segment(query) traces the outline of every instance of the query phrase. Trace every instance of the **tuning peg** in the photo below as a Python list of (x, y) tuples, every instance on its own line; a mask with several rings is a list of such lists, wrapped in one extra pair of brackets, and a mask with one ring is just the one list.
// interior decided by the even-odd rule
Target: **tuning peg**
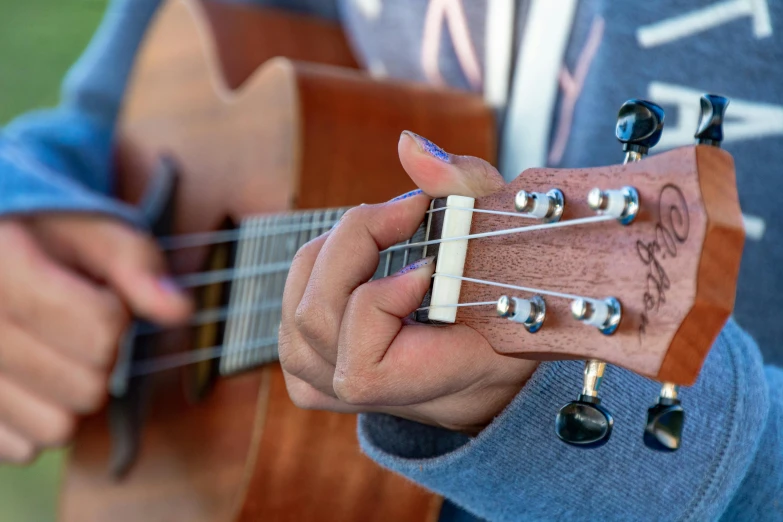
[(504, 296), (499, 297), (496, 307), (497, 314), (512, 321), (522, 324), (529, 333), (536, 333), (542, 327), (546, 314), (546, 305), (544, 299), (539, 296), (534, 296), (530, 300), (513, 297)]
[(611, 335), (617, 330), (622, 316), (622, 307), (619, 301), (615, 297), (610, 297), (603, 300), (599, 300), (580, 298), (574, 300), (571, 304), (571, 309), (572, 315), (575, 319), (584, 323), (598, 328), (600, 332), (606, 335)]
[(552, 189), (545, 194), (541, 193), (528, 192), (523, 189), (516, 194), (514, 203), (516, 211), (528, 213), (533, 217), (543, 220), (546, 223), (559, 221), (562, 216), (564, 208), (564, 194), (558, 189)]
[(623, 225), (627, 225), (634, 221), (639, 211), (639, 198), (637, 190), (632, 187), (624, 187), (619, 190), (602, 190), (599, 188), (594, 188), (588, 193), (587, 200), (588, 206), (593, 210), (602, 215), (611, 215), (620, 221)]
[(650, 148), (657, 144), (660, 139), (664, 123), (664, 111), (660, 106), (645, 100), (632, 99), (625, 102), (619, 110), (616, 127), (616, 138), (623, 143), (623, 149), (626, 153), (626, 163), (630, 161), (637, 161), (647, 154)]
[(700, 144), (711, 145), (719, 148), (723, 139), (723, 121), (726, 109), (731, 101), (727, 98), (719, 95), (705, 94), (701, 98), (701, 113), (697, 130), (694, 136)]
[(643, 439), (646, 446), (655, 450), (669, 452), (676, 451), (680, 446), (685, 414), (678, 397), (678, 386), (667, 382), (663, 386), (656, 404), (648, 409), (647, 421)]
[(599, 361), (592, 360), (586, 362), (584, 372), (584, 383), (582, 392), (575, 401), (569, 402), (560, 409), (556, 418), (555, 429), (557, 436), (566, 443), (583, 448), (595, 448), (604, 445), (609, 439), (613, 426), (613, 417), (602, 405), (598, 394), (606, 364)]

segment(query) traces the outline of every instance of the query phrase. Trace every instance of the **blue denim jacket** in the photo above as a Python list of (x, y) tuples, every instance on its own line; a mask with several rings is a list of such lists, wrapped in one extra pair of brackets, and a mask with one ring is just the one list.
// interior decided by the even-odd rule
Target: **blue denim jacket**
[[(555, 438), (552, 425), (558, 406), (573, 399), (581, 381), (582, 364), (578, 362), (543, 363), (513, 402), (475, 439), (382, 414), (361, 415), (358, 432), (362, 449), (380, 464), (444, 496), (474, 515), (490, 520), (783, 520), (783, 371), (764, 366), (757, 345), (731, 320), (719, 337), (696, 385), (681, 392), (688, 416), (682, 449), (674, 454), (653, 453), (641, 444), (646, 409), (657, 394), (659, 385), (617, 367), (608, 368), (603, 393), (616, 421), (612, 442), (599, 449), (585, 451), (566, 446)], [(114, 127), (134, 54), (160, 0), (114, 0), (94, 40), (63, 83), (61, 104), (55, 109), (26, 114), (9, 124), (0, 135), (0, 216), (52, 211), (98, 212), (141, 225), (137, 210), (113, 200), (112, 147)], [(336, 17), (334, 9), (324, 3), (321, 15)], [(280, 5), (306, 4), (281, 0)]]

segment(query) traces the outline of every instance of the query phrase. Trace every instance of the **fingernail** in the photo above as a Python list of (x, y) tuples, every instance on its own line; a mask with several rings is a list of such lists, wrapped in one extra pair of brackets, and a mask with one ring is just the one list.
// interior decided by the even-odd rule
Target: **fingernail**
[(399, 276), (416, 270), (421, 268), (432, 264), (435, 260), (435, 256), (431, 256), (417, 261), (399, 270), (395, 275)]
[(414, 139), (422, 151), (444, 162), (450, 162), (450, 155), (441, 148), (429, 140), (410, 131), (407, 130), (402, 132)]
[(181, 294), (182, 292), (181, 287), (177, 284), (175, 280), (169, 276), (164, 276), (159, 278), (157, 282), (159, 288), (163, 291), (167, 293), (174, 294)]
[(403, 194), (392, 199), (390, 202), (393, 202), (402, 200), (422, 194), (424, 192), (420, 189), (417, 189), (404, 194)]

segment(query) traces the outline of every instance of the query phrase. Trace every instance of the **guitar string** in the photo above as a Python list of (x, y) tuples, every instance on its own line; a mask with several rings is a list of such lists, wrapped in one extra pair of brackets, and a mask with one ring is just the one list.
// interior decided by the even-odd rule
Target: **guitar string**
[[(261, 337), (261, 338), (236, 346), (227, 344), (193, 350), (188, 352), (158, 357), (148, 360), (137, 361), (131, 369), (130, 376), (135, 377), (168, 370), (222, 357), (226, 353), (235, 354), (254, 351), (264, 348), (277, 346), (278, 336)], [(596, 300), (592, 298), (557, 292), (472, 278), (442, 274), (433, 274), (433, 277), (446, 277), (467, 282), (511, 289), (537, 294), (563, 298), (572, 300), (579, 299)], [(414, 311), (423, 311), (438, 308), (454, 308), (495, 306), (498, 301), (484, 301), (464, 303), (435, 305), (418, 308)], [(274, 360), (274, 358), (262, 358), (257, 363)]]
[[(396, 245), (380, 252), (380, 256), (398, 251), (418, 248), (447, 242), (477, 239), (545, 230), (590, 224), (608, 221), (616, 221), (615, 217), (608, 215), (599, 215), (584, 218), (580, 218), (552, 223), (540, 224), (473, 234), (405, 244)], [(254, 266), (193, 273), (180, 276), (174, 279), (182, 288), (189, 288), (230, 281), (242, 278), (264, 275), (287, 270), (292, 266), (290, 262), (262, 264)]]
[[(278, 343), (278, 336), (263, 337), (237, 345), (226, 344), (192, 350), (192, 351), (156, 357), (151, 359), (136, 361), (131, 368), (129, 377), (138, 377), (219, 358), (226, 354), (233, 355), (256, 351), (267, 347), (274, 348)], [(417, 311), (433, 308), (448, 307), (471, 307), (496, 305), (496, 301), (489, 302), (463, 303), (447, 305), (439, 305), (417, 309)], [(276, 357), (261, 358), (257, 363), (276, 361)]]
[[(189, 352), (159, 357), (146, 361), (138, 361), (132, 368), (130, 375), (135, 376), (145, 375), (222, 357), (224, 353), (228, 351), (229, 345), (220, 345), (212, 347), (197, 349)], [(593, 300), (597, 299), (583, 296), (496, 282), (492, 281), (446, 274), (433, 274), (433, 277), (443, 277), (460, 280), (466, 282), (516, 290), (536, 294), (562, 298), (572, 300), (580, 299)], [(274, 336), (262, 338), (258, 341), (252, 341), (239, 346), (230, 346), (231, 354), (257, 350), (261, 348), (276, 346), (278, 338)], [(437, 308), (454, 308), (492, 306), (496, 305), (497, 301), (485, 301), (481, 302), (434, 305), (417, 308), (416, 311), (422, 311)], [(259, 364), (265, 360), (258, 360)], [(275, 359), (270, 357), (269, 361)]]
[(279, 342), (276, 336), (274, 338), (258, 339), (236, 346), (224, 344), (205, 348), (201, 348), (187, 352), (162, 356), (134, 362), (129, 373), (129, 377), (136, 377), (155, 373), (202, 362), (222, 357), (224, 353), (237, 354), (254, 351), (269, 345), (274, 346)]
[[(315, 225), (311, 224), (304, 225), (292, 225), (269, 229), (253, 233), (243, 233), (241, 228), (211, 232), (194, 233), (160, 237), (157, 241), (162, 250), (167, 251), (179, 250), (225, 243), (233, 243), (249, 239), (253, 239), (282, 234), (293, 234), (305, 231), (318, 230), (322, 224)], [(335, 220), (328, 223), (328, 227), (334, 226), (340, 220)]]
[[(131, 369), (131, 376), (145, 375), (174, 368), (221, 357), (226, 350), (226, 345), (220, 345), (207, 348), (203, 348), (180, 354), (158, 357), (148, 361), (137, 361)], [(557, 228), (613, 220), (613, 216), (595, 216), (554, 223), (494, 231), (453, 238), (449, 238), (402, 245), (398, 248), (387, 249), (383, 253), (419, 247), (449, 241), (473, 239)], [(474, 283), (569, 299), (581, 299), (581, 296), (490, 281), (447, 274), (433, 274), (433, 277), (444, 277)], [(256, 350), (277, 342), (277, 336), (262, 338), (262, 342), (252, 342), (230, 347), (232, 353)], [(488, 306), (496, 303), (487, 301), (478, 303), (459, 303), (451, 305), (437, 305), (421, 308), (421, 310), (438, 307), (447, 307)], [(233, 269), (236, 273), (242, 269)], [(202, 274), (192, 274), (197, 275), (210, 274), (206, 272)], [(218, 272), (228, 272), (224, 270)]]
[(486, 232), (426, 241), (415, 243), (395, 245), (379, 253), (384, 254), (401, 250), (413, 248), (419, 248), (444, 242), (477, 239), (544, 230), (548, 230), (554, 228), (562, 228), (606, 221), (616, 221), (616, 217), (609, 215), (599, 215), (588, 217), (535, 225)]
[(483, 302), (475, 302), (465, 303), (451, 304), (431, 305), (423, 307), (418, 308), (414, 311), (418, 312), (421, 311), (425, 311), (437, 308), (455, 308), (470, 307), (489, 306), (493, 306), (497, 305), (497, 301), (487, 301)]
[[(267, 235), (290, 234), (306, 231), (317, 230), (322, 227), (321, 223), (315, 226), (311, 223), (306, 225), (290, 225), (251, 234), (241, 234), (241, 228), (228, 230), (185, 234), (158, 238), (158, 245), (165, 251), (179, 250), (225, 243), (230, 243), (253, 238), (263, 237)], [(426, 211), (425, 214), (437, 213), (447, 210), (459, 210), (487, 214), (531, 219), (535, 217), (527, 213), (500, 211), (484, 209), (475, 209), (468, 207), (445, 206)], [(330, 228), (339, 222), (339, 218), (324, 224), (323, 228)], [(348, 209), (334, 209), (339, 211)]]
[[(188, 322), (181, 326), (200, 326), (219, 323), (231, 318), (254, 313), (263, 312), (269, 310), (282, 308), (282, 299), (264, 301), (257, 305), (243, 308), (233, 308), (230, 306), (212, 308), (200, 310), (193, 314)], [(145, 323), (136, 331), (136, 335), (150, 335), (170, 330), (170, 328)]]
[(433, 274), (433, 277), (443, 277), (472, 283), (498, 287), (516, 290), (528, 293), (545, 295), (572, 300), (583, 299), (593, 301), (598, 301), (599, 299), (571, 294), (557, 292), (521, 286), (502, 283), (497, 282), (447, 274)]
[[(230, 318), (265, 311), (282, 309), (282, 299), (265, 301), (258, 305), (232, 310), (228, 307), (215, 308), (202, 310), (194, 314), (186, 326), (197, 326), (224, 321)], [(505, 284), (446, 274), (433, 274), (433, 277), (442, 277), (480, 284), (495, 286), (527, 292), (576, 300), (579, 296), (514, 285)], [(452, 307), (475, 306), (495, 304), (494, 300), (490, 302), (444, 305), (435, 305), (416, 309), (422, 311), (432, 308), (445, 307)], [(146, 325), (138, 331), (136, 335), (148, 335), (165, 331), (166, 328), (150, 325)]]

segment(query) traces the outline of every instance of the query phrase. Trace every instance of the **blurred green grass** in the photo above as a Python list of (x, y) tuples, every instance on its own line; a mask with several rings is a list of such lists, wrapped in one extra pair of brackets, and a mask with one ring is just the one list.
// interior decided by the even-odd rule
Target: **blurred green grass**
[[(107, 0), (0, 0), (0, 122), (4, 123), (24, 111), (55, 105), (57, 101), (60, 82), (66, 71), (84, 49), (98, 24), (107, 4)], [(65, 451), (44, 453), (35, 464), (25, 468), (0, 466), (0, 522), (45, 522), (55, 520), (57, 493)]]
[(19, 113), (30, 109), (53, 105), (57, 101), (59, 83), (64, 74), (85, 47), (98, 24), (108, 0), (0, 0), (0, 122), (4, 122)]

